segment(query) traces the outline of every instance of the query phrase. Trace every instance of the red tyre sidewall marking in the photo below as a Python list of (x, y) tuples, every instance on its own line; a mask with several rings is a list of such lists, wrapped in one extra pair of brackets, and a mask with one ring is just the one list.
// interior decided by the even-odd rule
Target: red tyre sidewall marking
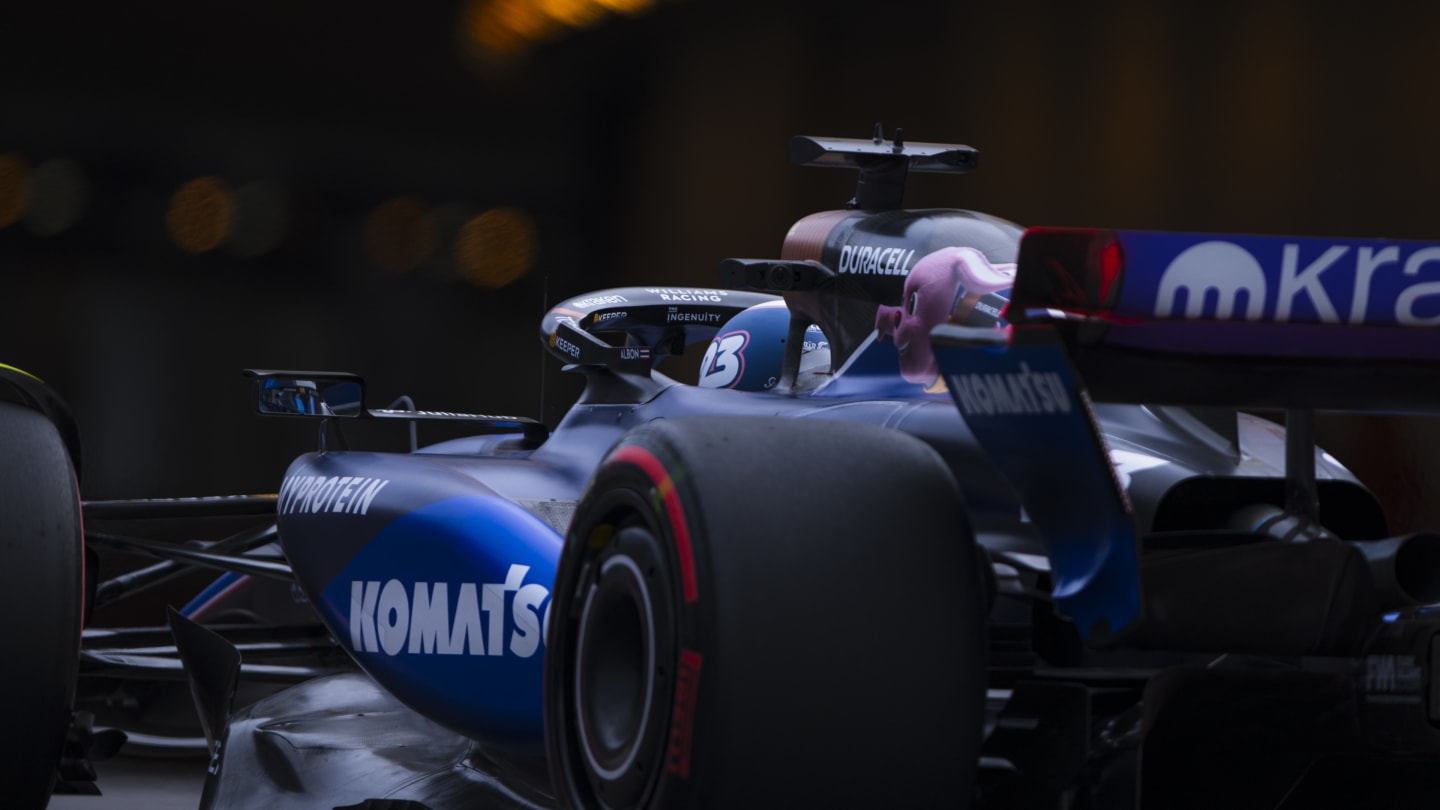
[(682, 648), (680, 652), (670, 736), (666, 759), (668, 771), (681, 778), (689, 778), (694, 719), (703, 657), (695, 651)]
[(663, 501), (675, 539), (681, 572), (683, 599), (687, 604), (697, 602), (698, 590), (691, 540), (685, 515), (672, 478), (659, 459), (647, 450), (637, 446), (631, 445), (618, 449), (611, 458), (611, 463), (628, 463), (637, 466), (651, 479)]
[[(689, 605), (698, 601), (698, 587), (692, 545), (685, 514), (672, 478), (658, 458), (642, 447), (631, 445), (619, 449), (611, 457), (611, 463), (627, 463), (636, 466), (651, 480), (662, 500), (675, 540), (680, 569), (684, 602)], [(699, 652), (681, 647), (680, 651), (671, 726), (666, 756), (666, 770), (681, 779), (689, 778), (696, 705), (698, 701), (698, 689), (703, 657)]]

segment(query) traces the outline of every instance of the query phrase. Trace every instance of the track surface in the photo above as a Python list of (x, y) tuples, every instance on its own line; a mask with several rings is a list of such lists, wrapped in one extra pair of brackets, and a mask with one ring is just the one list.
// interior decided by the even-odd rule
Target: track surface
[(152, 758), (120, 755), (111, 760), (95, 764), (102, 796), (61, 795), (52, 798), (47, 810), (194, 810), (198, 807), (205, 774), (204, 758)]

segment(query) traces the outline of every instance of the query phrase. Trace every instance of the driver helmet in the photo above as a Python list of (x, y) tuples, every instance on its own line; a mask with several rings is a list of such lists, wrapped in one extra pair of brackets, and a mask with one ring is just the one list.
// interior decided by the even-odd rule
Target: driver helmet
[[(708, 347), (701, 364), (698, 384), (703, 387), (760, 391), (769, 390), (778, 383), (783, 365), (790, 313), (784, 301), (776, 300), (752, 306), (735, 315), (720, 328)], [(813, 388), (829, 376), (830, 368), (829, 342), (818, 326), (811, 324), (806, 331), (801, 363), (796, 383), (799, 389)]]

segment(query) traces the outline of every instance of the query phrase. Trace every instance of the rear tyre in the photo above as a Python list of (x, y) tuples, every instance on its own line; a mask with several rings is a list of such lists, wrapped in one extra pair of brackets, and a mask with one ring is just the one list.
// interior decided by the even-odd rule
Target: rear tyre
[(3, 731), (0, 735), (0, 790), (7, 798), (5, 805), (27, 810), (47, 806), (70, 720), (78, 665), (84, 576), (83, 537), (78, 489), (71, 461), (56, 429), (43, 414), (19, 405), (0, 401), (0, 614), (7, 623), (3, 694), (8, 698)]
[(548, 629), (545, 692), (547, 750), (557, 791), (570, 808), (969, 806), (982, 734), (986, 663), (984, 595), (973, 537), (955, 482), (934, 450), (905, 434), (869, 426), (803, 420), (708, 417), (654, 422), (634, 431), (607, 456), (576, 512), (559, 565)]

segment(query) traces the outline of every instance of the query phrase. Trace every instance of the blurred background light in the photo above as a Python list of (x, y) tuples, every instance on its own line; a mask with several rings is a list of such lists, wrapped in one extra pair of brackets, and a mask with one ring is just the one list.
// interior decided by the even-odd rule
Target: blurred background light
[(27, 163), (20, 155), (13, 153), (0, 154), (0, 227), (6, 227), (15, 223), (25, 210), (29, 198), (30, 181)]
[(537, 229), (532, 218), (524, 211), (509, 206), (486, 211), (468, 221), (460, 227), (455, 246), (455, 263), (464, 277), (475, 285), (489, 289), (498, 289), (523, 277), (533, 266), (537, 250)]
[(606, 8), (594, 0), (530, 0), (542, 13), (559, 24), (574, 28), (581, 28), (590, 26), (606, 13)]
[(511, 57), (519, 55), (531, 44), (552, 35), (556, 28), (555, 22), (540, 11), (532, 0), (470, 0), (462, 10), (461, 28), (467, 44), (474, 55), (482, 57)]
[(240, 186), (234, 193), (235, 217), (233, 229), (228, 245), (231, 252), (239, 257), (248, 258), (262, 255), (272, 250), (281, 243), (289, 231), (291, 216), (291, 207), (287, 193), (278, 185), (269, 181), (257, 181)]
[(88, 180), (82, 167), (74, 160), (59, 158), (45, 161), (32, 171), (30, 181), (30, 198), (23, 215), (26, 227), (35, 235), (43, 237), (54, 236), (74, 226), (83, 216), (89, 203), (90, 189)]
[(613, 12), (627, 15), (640, 13), (648, 8), (653, 4), (654, 0), (594, 0), (597, 4)]
[(436, 227), (434, 219), (422, 201), (415, 197), (405, 196), (390, 199), (377, 206), (367, 218), (364, 229), (364, 240), (367, 255), (376, 266), (388, 272), (401, 273), (412, 271), (422, 264), (435, 249)]
[(436, 250), (418, 270), (437, 281), (452, 282), (459, 280), (463, 277), (456, 248), (462, 228), (483, 209), (462, 201), (456, 201), (432, 206), (429, 211), (435, 226), (435, 240)]
[(566, 29), (578, 29), (590, 27), (609, 14), (636, 14), (650, 7), (655, 0), (468, 0), (461, 10), (460, 28), (468, 49), (476, 56), (494, 58), (510, 58), (520, 55), (533, 45), (555, 37)]
[(176, 245), (187, 252), (198, 254), (211, 251), (227, 240), (233, 227), (235, 216), (235, 202), (226, 184), (215, 176), (203, 176), (187, 182), (173, 193), (165, 218), (167, 233)]

